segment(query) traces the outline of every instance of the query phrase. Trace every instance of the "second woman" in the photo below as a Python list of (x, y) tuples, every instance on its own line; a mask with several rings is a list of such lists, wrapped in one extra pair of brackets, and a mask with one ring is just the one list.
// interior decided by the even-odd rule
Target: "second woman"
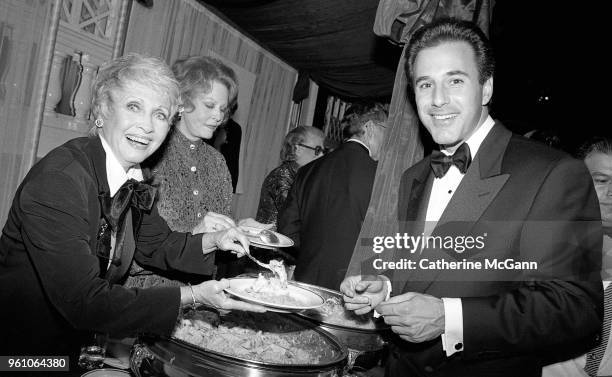
[[(145, 168), (159, 186), (160, 195), (157, 204), (159, 212), (166, 221), (172, 230), (196, 233), (203, 231), (194, 229), (208, 213), (219, 221), (210, 230), (235, 225), (229, 216), (231, 211), (232, 193), (231, 177), (223, 156), (204, 141), (213, 137), (214, 131), (226, 122), (237, 101), (238, 88), (236, 76), (233, 70), (217, 59), (204, 56), (195, 56), (177, 60), (171, 68), (179, 84), (183, 109), (179, 112), (164, 144), (158, 151), (145, 162)], [(132, 287), (147, 287), (161, 285), (180, 285), (188, 280), (195, 281), (203, 277), (175, 276), (170, 274), (158, 275), (134, 263), (126, 285)], [(228, 272), (228, 267), (233, 265), (232, 261), (218, 258), (216, 277), (230, 277), (240, 271)]]

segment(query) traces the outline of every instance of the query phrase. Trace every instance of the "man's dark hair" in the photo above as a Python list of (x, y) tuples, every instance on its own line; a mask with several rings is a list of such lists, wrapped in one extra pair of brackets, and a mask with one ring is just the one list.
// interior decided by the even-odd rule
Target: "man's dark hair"
[(585, 142), (578, 148), (577, 157), (583, 160), (587, 158), (590, 154), (595, 153), (612, 154), (612, 139), (608, 137), (595, 136)]
[(485, 34), (474, 23), (451, 18), (442, 18), (422, 27), (415, 32), (410, 39), (405, 66), (406, 72), (411, 82), (414, 82), (414, 63), (419, 52), (424, 49), (434, 47), (446, 42), (466, 42), (471, 46), (474, 52), (478, 68), (480, 85), (494, 75), (495, 61), (492, 49), (489, 41)]

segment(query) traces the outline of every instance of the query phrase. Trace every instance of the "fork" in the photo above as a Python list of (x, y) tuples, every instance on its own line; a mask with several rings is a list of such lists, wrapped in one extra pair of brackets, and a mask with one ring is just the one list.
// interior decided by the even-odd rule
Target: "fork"
[(274, 271), (269, 264), (266, 264), (260, 261), (256, 258), (249, 253), (251, 252), (247, 252), (246, 254), (249, 258), (260, 266), (268, 269), (273, 272), (275, 272)]

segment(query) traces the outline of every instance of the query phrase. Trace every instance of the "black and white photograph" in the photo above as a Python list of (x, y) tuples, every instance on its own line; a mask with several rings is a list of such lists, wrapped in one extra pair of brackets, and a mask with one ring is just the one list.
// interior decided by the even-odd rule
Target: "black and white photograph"
[(0, 0), (0, 249), (0, 377), (612, 377), (612, 127), (594, 115), (605, 113), (602, 73), (594, 67), (592, 43), (596, 45), (599, 5), (566, 1), (458, 0)]

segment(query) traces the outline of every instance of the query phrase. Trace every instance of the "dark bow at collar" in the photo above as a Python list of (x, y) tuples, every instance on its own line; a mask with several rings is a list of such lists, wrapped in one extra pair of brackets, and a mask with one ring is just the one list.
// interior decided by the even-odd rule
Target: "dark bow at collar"
[(459, 147), (454, 154), (449, 156), (438, 150), (432, 152), (431, 159), (431, 167), (436, 178), (440, 178), (444, 176), (452, 165), (456, 166), (462, 174), (465, 174), (471, 162), (471, 153), (468, 144), (464, 142)]
[(104, 193), (100, 195), (100, 199), (103, 215), (113, 230), (117, 231), (120, 224), (120, 220), (124, 215), (129, 206), (142, 210), (150, 210), (154, 202), (157, 190), (157, 188), (148, 183), (138, 181), (134, 179), (128, 179), (119, 189), (111, 200), (109, 193)]

